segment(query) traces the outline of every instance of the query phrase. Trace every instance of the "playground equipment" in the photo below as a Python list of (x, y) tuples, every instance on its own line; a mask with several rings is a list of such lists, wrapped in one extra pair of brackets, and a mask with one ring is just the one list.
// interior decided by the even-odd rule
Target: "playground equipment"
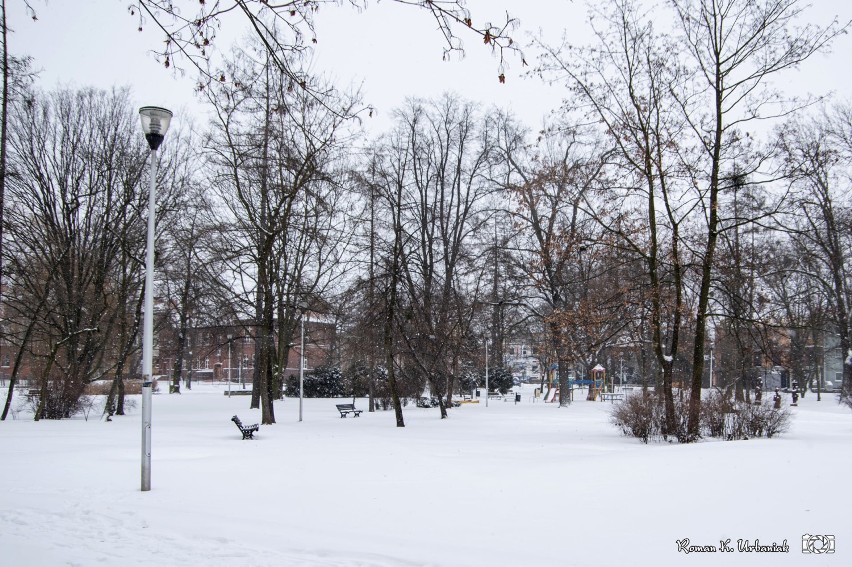
[(594, 401), (597, 399), (597, 395), (603, 390), (605, 385), (606, 371), (604, 367), (598, 364), (591, 371), (591, 376), (593, 384), (589, 385), (589, 392), (587, 398), (588, 401)]
[[(602, 367), (598, 367), (602, 373), (599, 376), (594, 370), (590, 381), (582, 379), (576, 380), (568, 380), (568, 395), (570, 400), (574, 400), (574, 388), (588, 388), (589, 392), (586, 400), (595, 401), (600, 393), (606, 390), (605, 372)], [(544, 396), (544, 401), (548, 403), (559, 401), (559, 384), (552, 379), (547, 386), (547, 391)]]

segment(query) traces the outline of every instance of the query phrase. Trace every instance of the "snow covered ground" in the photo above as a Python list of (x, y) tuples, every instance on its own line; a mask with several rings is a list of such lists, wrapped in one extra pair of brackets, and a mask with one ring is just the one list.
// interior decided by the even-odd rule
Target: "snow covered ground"
[[(298, 399), (276, 402), (277, 425), (261, 427), (255, 441), (242, 441), (230, 417), (237, 413), (246, 424), (260, 420), (245, 396), (225, 398), (220, 387), (198, 385), (182, 395), (153, 396), (152, 491), (140, 492), (140, 407), (108, 424), (96, 419), (34, 422), (22, 413), (0, 425), (0, 566), (97, 566), (261, 567), (266, 566), (513, 566), (852, 565), (852, 491), (847, 483), (852, 466), (852, 414), (828, 396), (818, 403), (812, 393), (799, 403), (790, 432), (778, 439), (729, 442), (707, 441), (691, 445), (649, 444), (621, 436), (609, 423), (610, 403), (577, 401), (568, 409), (531, 401), (529, 385), (520, 404), (497, 401), (453, 409), (449, 420), (439, 420), (438, 409), (405, 408), (406, 429), (395, 428), (393, 412), (364, 413), (358, 418), (340, 419), (334, 405), (348, 400), (305, 400), (304, 422), (297, 422)], [(815, 555), (802, 553), (803, 534), (835, 536), (836, 553)], [(787, 544), (789, 552), (739, 551), (737, 539), (766, 546)], [(686, 553), (702, 545), (715, 551)], [(730, 539), (728, 552), (719, 542)], [(366, 410), (366, 399), (355, 404)]]

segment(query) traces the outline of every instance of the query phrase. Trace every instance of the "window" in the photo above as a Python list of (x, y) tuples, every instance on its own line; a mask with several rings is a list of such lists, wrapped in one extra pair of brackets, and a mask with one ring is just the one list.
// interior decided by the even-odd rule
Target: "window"
[(10, 358), (8, 354), (4, 354), (3, 357), (2, 362), (2, 366), (5, 367), (9, 367), (10, 365)]
[(205, 356), (204, 361), (204, 369), (209, 369), (209, 357)]
[(246, 334), (244, 337), (244, 343), (247, 344), (248, 344), (252, 343), (252, 337), (250, 334)]

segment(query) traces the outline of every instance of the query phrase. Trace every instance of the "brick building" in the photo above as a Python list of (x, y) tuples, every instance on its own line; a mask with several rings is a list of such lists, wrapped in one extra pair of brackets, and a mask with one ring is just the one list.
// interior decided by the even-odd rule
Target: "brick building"
[[(181, 379), (186, 380), (191, 372), (191, 381), (225, 382), (230, 378), (231, 382), (251, 384), (255, 372), (256, 332), (251, 324), (200, 326), (190, 328), (187, 333), (187, 342)], [(313, 316), (306, 320), (305, 331), (305, 345), (306, 371), (329, 363), (336, 339), (336, 328), (333, 322)], [(177, 351), (177, 329), (169, 327), (159, 331), (154, 354), (154, 373), (164, 377), (171, 376)], [(289, 352), (288, 361), (284, 376), (299, 375), (300, 333), (297, 332)]]

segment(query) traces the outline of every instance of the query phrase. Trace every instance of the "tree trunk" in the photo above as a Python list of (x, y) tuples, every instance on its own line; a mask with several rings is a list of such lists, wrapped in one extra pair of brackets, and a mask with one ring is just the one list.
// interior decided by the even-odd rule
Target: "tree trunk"
[[(7, 35), (6, 2), (2, 0), (0, 7), (2, 11), (0, 26), (0, 33), (2, 37), (2, 48), (3, 52), (2, 67), (2, 99), (0, 109), (0, 305), (2, 303), (4, 272), (3, 257), (5, 194), (5, 185), (7, 165), (8, 111), (9, 85), (9, 65)], [(5, 419), (6, 411), (4, 410), (3, 419)], [(11, 400), (11, 391), (8, 399)]]
[[(10, 378), (9, 387), (2, 415), (0, 421), (4, 421), (8, 414), (13, 396), (18, 373), (22, 362), (26, 346), (29, 342), (32, 333), (35, 326), (35, 318), (28, 325), (15, 358), (14, 365)], [(43, 300), (35, 312), (39, 313), (44, 303)]]
[(567, 407), (570, 403), (569, 385), (570, 369), (570, 362), (566, 350), (562, 344), (562, 332), (560, 324), (557, 320), (553, 320), (549, 324), (550, 331), (553, 348), (556, 356), (557, 370), (557, 381), (559, 388), (559, 407)]
[(396, 209), (393, 213), (394, 219), (394, 240), (391, 263), (391, 277), (387, 294), (387, 302), (384, 326), (384, 338), (385, 362), (396, 420), (396, 426), (401, 428), (405, 426), (398, 386), (396, 379), (394, 353), (394, 331), (399, 280), (401, 248), (402, 244), (401, 209), (401, 187), (397, 187)]

